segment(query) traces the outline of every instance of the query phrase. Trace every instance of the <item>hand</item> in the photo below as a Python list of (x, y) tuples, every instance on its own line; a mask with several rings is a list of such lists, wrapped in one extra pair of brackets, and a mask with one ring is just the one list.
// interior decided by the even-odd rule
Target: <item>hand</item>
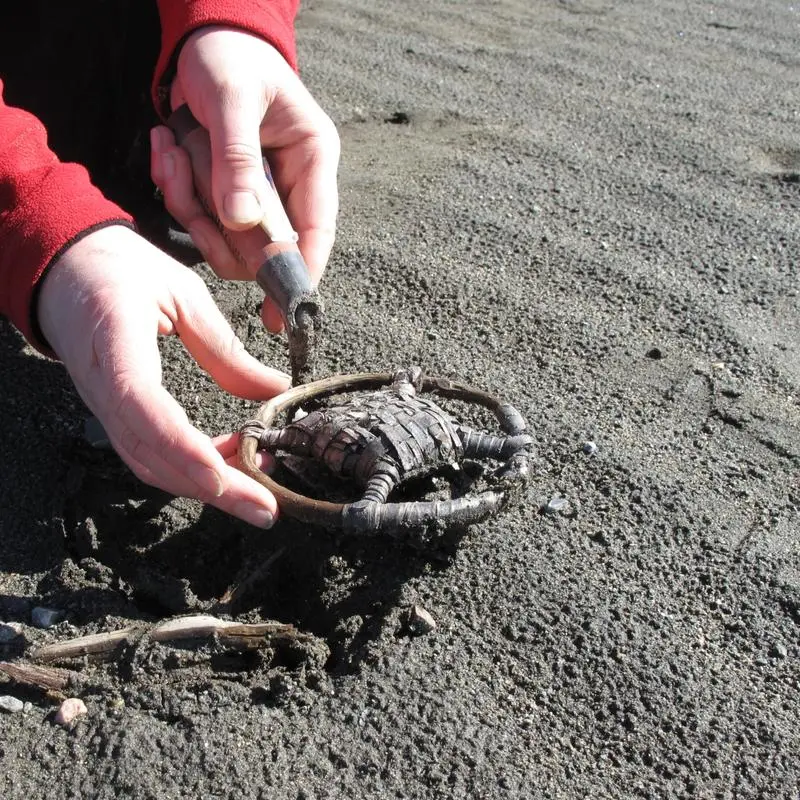
[[(180, 50), (171, 96), (172, 109), (186, 102), (195, 117), (209, 131), (212, 153), (212, 184), (215, 207), (223, 224), (232, 229), (248, 229), (261, 221), (261, 199), (270, 191), (262, 165), (262, 147), (267, 150), (274, 181), (298, 237), (299, 248), (308, 266), (314, 286), (318, 283), (333, 245), (338, 202), (336, 178), (339, 156), (339, 140), (335, 127), (276, 49), (259, 37), (240, 30), (210, 25), (193, 32)], [(151, 176), (163, 194), (167, 209), (184, 226), (207, 261), (222, 278), (253, 279), (235, 259), (225, 241), (194, 196), (188, 157), (176, 144), (169, 129), (161, 125), (152, 132)], [(277, 331), (283, 327), (279, 312), (271, 303), (265, 303), (262, 315), (267, 329)]]
[(38, 320), (48, 342), (64, 364), (82, 398), (103, 425), (116, 451), (140, 479), (173, 494), (200, 499), (259, 527), (270, 527), (278, 513), (273, 494), (234, 467), (235, 437), (223, 436), (214, 441), (191, 425), (184, 410), (161, 384), (161, 364), (156, 335), (178, 335), (189, 352), (224, 390), (242, 397), (261, 400), (289, 388), (289, 376), (267, 367), (248, 354), (216, 306), (202, 279), (124, 226), (110, 226), (90, 234), (68, 248), (48, 272), (41, 287), (38, 304)]

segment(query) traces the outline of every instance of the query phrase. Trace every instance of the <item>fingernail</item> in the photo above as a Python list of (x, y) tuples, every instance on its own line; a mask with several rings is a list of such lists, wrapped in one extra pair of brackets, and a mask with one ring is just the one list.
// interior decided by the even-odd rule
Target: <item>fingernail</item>
[(223, 493), (223, 484), (219, 473), (215, 470), (204, 465), (195, 463), (189, 466), (187, 470), (187, 476), (199, 486), (204, 491), (215, 497), (220, 497)]
[(258, 199), (254, 193), (250, 191), (236, 191), (228, 193), (224, 200), (224, 209), (226, 214), (230, 220), (238, 224), (257, 223), (261, 218), (263, 213)]
[(161, 131), (155, 127), (150, 130), (150, 135), (151, 149), (156, 153), (160, 152), (161, 148)]
[(249, 502), (244, 501), (235, 505), (232, 511), (234, 515), (261, 529), (270, 529), (274, 524), (275, 519), (273, 514), (262, 506)]
[(174, 177), (176, 170), (174, 156), (170, 153), (163, 153), (161, 156), (162, 168), (164, 179), (168, 180)]

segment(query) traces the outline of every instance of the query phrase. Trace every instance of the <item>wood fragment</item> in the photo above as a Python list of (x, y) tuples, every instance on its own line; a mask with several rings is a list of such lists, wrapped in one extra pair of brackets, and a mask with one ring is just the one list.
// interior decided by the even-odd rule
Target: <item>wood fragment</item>
[(222, 620), (210, 615), (200, 614), (170, 619), (155, 626), (150, 632), (150, 638), (159, 642), (191, 639), (208, 638), (228, 627), (238, 624), (231, 621)]
[(46, 663), (80, 657), (86, 655), (93, 655), (109, 653), (114, 651), (128, 640), (138, 629), (133, 627), (129, 627), (120, 630), (104, 633), (88, 635), (49, 645), (35, 649), (30, 655), (31, 659), (37, 662)]
[[(272, 641), (289, 639), (304, 640), (311, 638), (308, 634), (299, 633), (292, 625), (273, 622), (255, 623), (241, 623), (217, 618), (210, 615), (194, 615), (167, 620), (154, 626), (149, 631), (150, 638), (158, 642), (169, 642), (217, 637), (224, 646), (245, 650), (267, 647)], [(80, 637), (36, 649), (30, 655), (31, 660), (42, 663), (71, 659), (87, 655), (113, 654), (125, 643), (142, 636), (147, 630), (141, 626), (132, 626), (120, 630)], [(82, 680), (80, 673), (65, 669), (50, 667), (23, 661), (0, 662), (0, 671), (17, 683), (40, 688), (56, 694)]]
[(215, 635), (225, 644), (247, 648), (262, 646), (272, 637), (297, 637), (297, 631), (293, 626), (274, 622), (260, 623), (240, 623), (221, 619), (208, 615), (194, 615), (169, 620), (158, 625), (150, 631), (150, 638), (156, 641), (163, 642), (205, 638), (209, 638)]
[(16, 683), (28, 686), (32, 686), (51, 691), (59, 691), (81, 681), (81, 677), (79, 673), (64, 669), (40, 666), (20, 661), (12, 663), (8, 662), (0, 662), (0, 672), (5, 674)]
[(254, 584), (265, 576), (272, 564), (284, 554), (286, 547), (281, 547), (269, 556), (265, 561), (249, 574), (241, 581), (230, 586), (218, 601), (219, 608), (226, 611), (246, 593)]
[(222, 644), (240, 649), (255, 649), (263, 647), (273, 641), (279, 639), (299, 639), (304, 637), (291, 624), (269, 623), (256, 623), (252, 624), (240, 624), (226, 628), (217, 635)]

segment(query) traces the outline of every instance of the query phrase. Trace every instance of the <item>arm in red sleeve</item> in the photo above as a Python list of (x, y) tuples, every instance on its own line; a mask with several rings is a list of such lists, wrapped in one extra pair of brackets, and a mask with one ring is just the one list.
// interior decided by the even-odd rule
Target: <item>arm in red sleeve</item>
[(167, 116), (168, 86), (174, 71), (176, 54), (187, 35), (198, 28), (209, 25), (223, 25), (241, 29), (257, 35), (269, 42), (281, 53), (293, 69), (297, 69), (294, 33), (294, 20), (300, 0), (158, 0), (162, 31), (161, 51), (156, 68), (152, 89), (155, 107), (160, 114)]
[(48, 146), (44, 126), (32, 115), (20, 109), (4, 105), (0, 80), (0, 313), (8, 317), (33, 345), (45, 352), (49, 351), (38, 330), (35, 318), (35, 287), (48, 267), (70, 245), (88, 233), (109, 224), (131, 224), (131, 218), (117, 206), (106, 199), (92, 183), (86, 170), (75, 164), (61, 163)]

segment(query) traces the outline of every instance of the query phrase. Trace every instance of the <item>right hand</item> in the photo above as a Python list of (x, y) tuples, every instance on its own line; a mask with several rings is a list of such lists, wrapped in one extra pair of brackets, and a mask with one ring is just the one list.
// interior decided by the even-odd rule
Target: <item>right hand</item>
[[(314, 286), (319, 282), (334, 241), (338, 199), (336, 179), (340, 147), (336, 129), (280, 53), (266, 41), (247, 32), (222, 26), (207, 26), (192, 32), (180, 50), (171, 98), (172, 109), (186, 102), (196, 119), (209, 131), (212, 156), (212, 186), (215, 210), (225, 226), (236, 231), (251, 228), (260, 222), (259, 201), (269, 189), (262, 165), (262, 148), (267, 150), (276, 187), (299, 239), (298, 243)], [(152, 131), (151, 177), (163, 194), (167, 210), (186, 229), (210, 266), (223, 278), (254, 279), (234, 256), (194, 194), (189, 157), (176, 143), (170, 129), (160, 125)], [(262, 317), (268, 330), (275, 332), (282, 328), (281, 315), (272, 302), (264, 302)]]
[(202, 279), (124, 226), (112, 226), (90, 233), (68, 248), (43, 278), (38, 301), (38, 322), (49, 344), (63, 362), (84, 402), (101, 422), (115, 450), (140, 479), (172, 494), (199, 499), (263, 529), (271, 526), (279, 513), (273, 494), (232, 465), (236, 436), (222, 436), (213, 441), (191, 425), (184, 410), (163, 386), (157, 335), (179, 335), (186, 349), (222, 389), (239, 396), (260, 401), (286, 390), (290, 382), (286, 374), (268, 367), (249, 355), (215, 304)]

